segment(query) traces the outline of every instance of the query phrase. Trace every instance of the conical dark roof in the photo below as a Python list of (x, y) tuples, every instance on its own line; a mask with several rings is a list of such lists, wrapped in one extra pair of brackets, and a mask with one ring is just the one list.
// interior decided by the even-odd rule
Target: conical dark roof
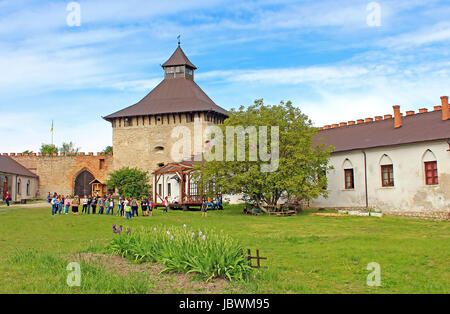
[(172, 55), (162, 66), (162, 67), (175, 66), (179, 66), (186, 65), (194, 69), (198, 68), (193, 64), (189, 60), (180, 46), (178, 46), (174, 53)]
[(107, 120), (120, 117), (124, 117), (148, 115), (187, 112), (210, 111), (219, 113), (228, 116), (228, 114), (226, 110), (216, 105), (203, 91), (195, 82), (184, 78), (176, 79), (165, 79), (146, 96), (136, 104), (104, 117)]

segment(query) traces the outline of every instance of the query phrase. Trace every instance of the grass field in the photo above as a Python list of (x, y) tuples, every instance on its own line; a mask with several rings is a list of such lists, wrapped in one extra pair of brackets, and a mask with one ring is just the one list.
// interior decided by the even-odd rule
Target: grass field
[[(51, 208), (0, 208), (0, 293), (172, 293), (195, 292), (270, 293), (450, 293), (450, 224), (446, 222), (385, 217), (328, 217), (310, 216), (311, 210), (293, 217), (241, 216), (241, 206), (227, 206), (224, 211), (209, 212), (207, 218), (202, 218), (199, 212), (171, 211), (165, 215), (158, 209), (152, 217), (138, 217), (129, 222), (122, 218), (102, 215), (62, 216), (51, 217)], [(113, 236), (112, 227), (113, 223), (127, 227), (162, 225), (181, 226), (186, 223), (190, 228), (211, 229), (225, 233), (240, 241), (245, 248), (258, 249), (268, 260), (261, 262), (269, 268), (257, 272), (253, 281), (229, 284), (223, 280), (207, 285), (195, 276), (182, 276), (177, 274), (159, 275), (158, 271), (149, 272), (145, 269), (159, 269), (157, 265), (134, 265), (129, 262), (107, 259), (101, 263), (85, 259), (81, 264), (82, 282), (80, 287), (69, 287), (66, 283), (68, 261), (75, 258), (79, 252), (100, 253)], [(381, 287), (368, 287), (365, 280), (370, 272), (366, 268), (369, 262), (378, 262), (381, 267)]]

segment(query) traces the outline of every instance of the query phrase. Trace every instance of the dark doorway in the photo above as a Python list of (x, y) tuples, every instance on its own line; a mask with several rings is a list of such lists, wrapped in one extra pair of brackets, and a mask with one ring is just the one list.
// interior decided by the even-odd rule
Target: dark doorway
[(93, 181), (95, 179), (94, 177), (89, 171), (85, 170), (86, 171), (83, 171), (76, 177), (75, 182), (74, 191), (74, 195), (79, 195), (77, 196), (82, 197), (85, 195), (90, 195), (91, 193), (91, 186), (89, 183)]

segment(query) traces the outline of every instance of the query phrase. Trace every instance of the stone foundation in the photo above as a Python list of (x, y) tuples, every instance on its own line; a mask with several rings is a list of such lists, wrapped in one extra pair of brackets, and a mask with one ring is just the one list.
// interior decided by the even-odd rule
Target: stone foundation
[(390, 216), (405, 217), (414, 218), (429, 219), (444, 220), (449, 221), (450, 219), (450, 211), (420, 211), (422, 212), (414, 211), (383, 211), (383, 214)]

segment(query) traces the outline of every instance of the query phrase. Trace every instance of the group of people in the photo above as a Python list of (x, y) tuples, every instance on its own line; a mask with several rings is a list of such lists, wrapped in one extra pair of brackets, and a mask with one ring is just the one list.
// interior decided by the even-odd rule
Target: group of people
[(246, 207), (248, 206), (244, 206), (242, 214), (247, 215), (259, 215), (261, 214), (261, 210), (255, 206), (253, 206), (253, 208), (251, 210)]
[[(114, 215), (115, 207), (115, 200), (111, 194), (107, 196), (85, 196), (81, 199), (77, 194), (73, 197), (66, 195), (66, 196), (55, 193), (52, 196), (49, 192), (46, 201), (52, 205), (52, 216), (64, 214), (68, 216), (70, 207), (73, 215), (78, 215), (80, 206), (81, 208), (81, 214), (92, 214), (99, 214)], [(151, 216), (156, 205), (150, 197), (142, 197), (140, 201), (135, 197), (129, 198), (119, 197), (117, 201), (117, 216), (126, 217), (128, 220), (138, 216), (139, 207), (141, 207), (142, 215), (145, 216)], [(201, 207), (202, 216), (206, 217), (208, 208), (215, 209), (223, 209), (221, 196), (213, 199), (209, 198), (203, 201)], [(163, 204), (163, 213), (167, 213), (170, 206), (168, 197), (165, 197)], [(173, 204), (178, 204), (178, 199), (175, 197), (172, 201)]]
[[(47, 197), (47, 201), (52, 205), (52, 215), (59, 215), (64, 214), (68, 215), (71, 206), (73, 215), (78, 215), (79, 211), (79, 207), (81, 207), (81, 214), (91, 214), (91, 208), (92, 210), (92, 214), (99, 214), (114, 215), (115, 207), (115, 199), (110, 195), (101, 197), (97, 196), (85, 196), (81, 199), (77, 194), (72, 198), (68, 195), (66, 196), (55, 193), (51, 196), (50, 192)], [(139, 215), (138, 210), (140, 205), (143, 216), (152, 216), (153, 209), (155, 208), (155, 204), (150, 198), (142, 197), (139, 203), (136, 197), (130, 198), (125, 198), (119, 197), (116, 215), (124, 217), (128, 219)]]

